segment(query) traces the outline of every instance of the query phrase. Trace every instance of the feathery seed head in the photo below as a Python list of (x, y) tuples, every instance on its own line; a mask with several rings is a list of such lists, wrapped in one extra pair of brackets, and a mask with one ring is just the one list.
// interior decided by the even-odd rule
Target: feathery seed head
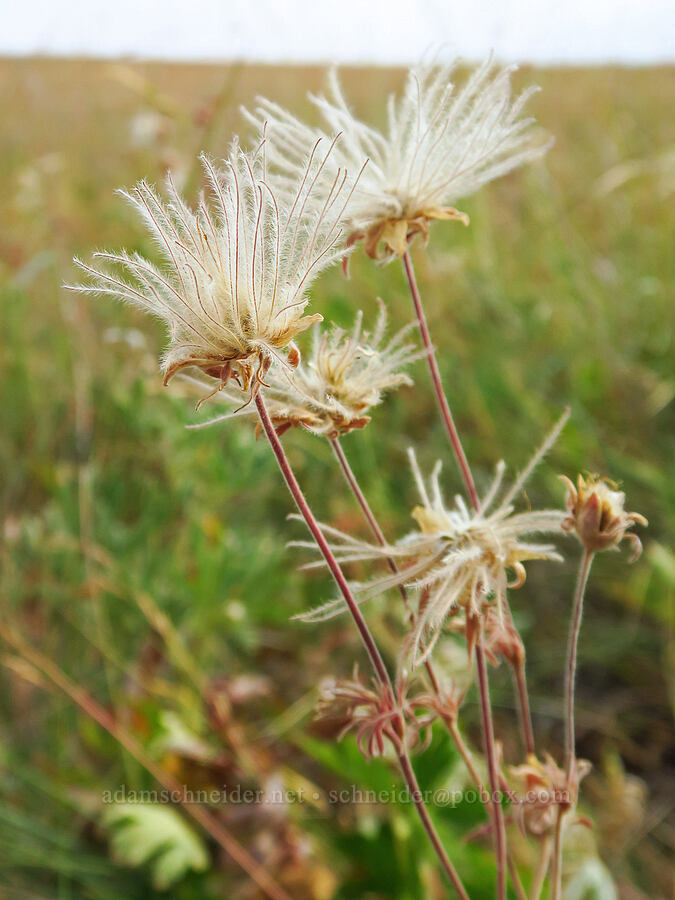
[[(394, 559), (399, 565), (399, 571), (363, 585), (352, 585), (352, 592), (359, 603), (402, 583), (421, 590), (420, 608), (409, 639), (414, 666), (427, 660), (440, 634), (447, 617), (460, 607), (466, 611), (466, 620), (472, 627), (493, 608), (502, 619), (507, 589), (521, 587), (526, 577), (524, 563), (531, 560), (561, 560), (553, 545), (526, 540), (531, 535), (560, 533), (563, 514), (556, 510), (514, 512), (513, 502), (531, 472), (556, 439), (569, 415), (566, 411), (524, 470), (496, 506), (495, 501), (501, 487), (505, 466), (501, 462), (497, 467), (496, 475), (478, 510), (470, 510), (459, 495), (453, 507), (446, 507), (439, 484), (440, 462), (434, 468), (428, 489), (422, 477), (414, 452), (410, 450), (410, 460), (421, 501), (412, 513), (420, 529), (392, 545), (382, 546), (359, 540), (327, 526), (323, 528), (331, 539), (335, 557), (342, 563), (379, 559)], [(305, 621), (320, 621), (337, 615), (345, 609), (344, 601), (335, 600), (298, 617)], [(309, 541), (295, 544), (313, 549)]]
[(323, 131), (317, 131), (274, 103), (261, 97), (255, 111), (244, 115), (260, 129), (266, 124), (278, 140), (271, 160), (282, 184), (289, 184), (317, 135), (344, 134), (332, 164), (358, 169), (366, 158), (369, 163), (349, 205), (350, 243), (363, 239), (368, 255), (376, 259), (383, 244), (385, 260), (403, 254), (415, 233), (427, 239), (430, 222), (435, 219), (456, 219), (468, 225), (468, 217), (454, 208), (454, 204), (486, 183), (543, 154), (551, 143), (532, 133), (532, 119), (522, 117), (523, 108), (536, 88), (531, 88), (513, 99), (510, 80), (513, 67), (497, 69), (491, 58), (473, 72), (459, 90), (452, 82), (457, 63), (422, 66), (409, 72), (402, 97), (389, 97), (387, 129), (382, 132), (356, 118), (344, 99), (335, 70), (329, 73), (328, 96), (310, 97), (323, 118)]
[(263, 138), (256, 152), (244, 153), (235, 142), (222, 168), (201, 156), (210, 195), (193, 212), (179, 195), (169, 175), (165, 200), (144, 181), (124, 196), (140, 214), (159, 247), (165, 263), (159, 268), (138, 254), (95, 253), (107, 268), (78, 263), (90, 279), (74, 290), (111, 295), (135, 305), (163, 319), (169, 328), (169, 345), (162, 362), (166, 383), (177, 371), (192, 365), (223, 384), (232, 377), (244, 391), (255, 392), (274, 358), (291, 367), (299, 358), (291, 343), (297, 335), (322, 318), (319, 314), (304, 316), (308, 288), (318, 272), (344, 255), (342, 222), (348, 190), (348, 173), (338, 167), (330, 181), (323, 177), (336, 143), (317, 140), (288, 190), (282, 197), (270, 186), (266, 171), (267, 140)]
[(566, 504), (567, 516), (563, 519), (562, 526), (565, 531), (574, 531), (581, 544), (590, 552), (595, 552), (617, 548), (619, 543), (625, 539), (629, 541), (632, 547), (631, 562), (637, 559), (642, 551), (642, 545), (638, 535), (628, 531), (634, 524), (648, 525), (647, 519), (639, 513), (624, 511), (625, 493), (616, 490), (616, 485), (609, 480), (592, 475), (585, 479), (579, 474), (576, 487), (568, 477), (559, 476), (567, 488)]
[[(270, 416), (279, 434), (292, 427), (303, 427), (312, 432), (332, 439), (367, 425), (370, 420), (369, 411), (381, 402), (385, 392), (401, 385), (412, 385), (412, 380), (400, 369), (425, 354), (404, 340), (413, 326), (407, 326), (385, 342), (386, 308), (380, 300), (380, 314), (372, 333), (363, 330), (361, 311), (357, 315), (351, 333), (335, 326), (329, 331), (315, 330), (311, 353), (291, 370), (280, 367), (272, 368), (265, 379), (265, 399)], [(232, 415), (250, 413), (250, 407), (241, 409), (242, 395), (231, 390), (222, 392), (223, 399), (241, 408)], [(203, 423), (202, 427), (223, 420), (224, 416)]]

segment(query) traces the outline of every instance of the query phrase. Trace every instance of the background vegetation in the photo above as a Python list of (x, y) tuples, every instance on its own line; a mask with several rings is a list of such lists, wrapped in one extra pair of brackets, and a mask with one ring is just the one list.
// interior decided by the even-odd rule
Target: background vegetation
[[(408, 806), (329, 803), (327, 791), (353, 784), (390, 788), (397, 780), (385, 763), (365, 765), (348, 739), (337, 747), (310, 725), (316, 685), (328, 672), (348, 673), (361, 650), (347, 621), (309, 628), (288, 621), (290, 615), (325, 597), (331, 586), (321, 577), (299, 575), (287, 539), (301, 536), (270, 452), (246, 424), (188, 433), (195, 416), (188, 389), (163, 390), (156, 360), (164, 338), (158, 325), (119, 305), (65, 294), (60, 285), (75, 278), (71, 256), (124, 245), (155, 252), (114, 189), (174, 169), (190, 198), (200, 189), (197, 151), (220, 155), (243, 124), (237, 109), (260, 92), (303, 111), (305, 90), (322, 86), (320, 70), (0, 60), (0, 300), (2, 304), (0, 490), (2, 617), (114, 713), (160, 763), (185, 784), (306, 787), (312, 801), (271, 810), (232, 804), (217, 813), (298, 898), (424, 898), (438, 895), (435, 867)], [(667, 545), (673, 522), (673, 194), (675, 190), (675, 69), (606, 69), (536, 71), (542, 90), (531, 105), (541, 125), (557, 137), (545, 161), (499, 181), (465, 204), (473, 226), (436, 225), (427, 255), (414, 252), (447, 387), (480, 485), (485, 485), (498, 458), (519, 468), (565, 405), (572, 404), (572, 422), (528, 489), (532, 503), (562, 503), (558, 472), (596, 471), (622, 481), (632, 508), (649, 516), (644, 558), (632, 568), (618, 555), (598, 559), (588, 596), (579, 675), (579, 754), (593, 761), (583, 806), (596, 825), (591, 835), (625, 899), (668, 896), (671, 799), (669, 663), (673, 660), (672, 604), (675, 560)], [(178, 900), (256, 896), (236, 868), (212, 847), (179, 835), (176, 871), (162, 854), (177, 821), (102, 821), (102, 791), (153, 787), (150, 776), (13, 649), (3, 647), (0, 766), (0, 895), (10, 898), (155, 898), (166, 884)], [(413, 495), (404, 452), (412, 441), (426, 466), (447, 452), (424, 365), (416, 364), (416, 386), (389, 399), (366, 429), (343, 442), (387, 534), (407, 531)], [(512, 599), (527, 641), (537, 741), (555, 752), (561, 743), (561, 684), (568, 611), (578, 548), (567, 540), (567, 562), (558, 568), (531, 566), (529, 582)], [(348, 283), (336, 269), (318, 282), (312, 308), (346, 326), (359, 305), (372, 317), (382, 295), (397, 327), (412, 317), (399, 268), (376, 268), (357, 253)], [(289, 432), (284, 442), (321, 517), (359, 532), (361, 519), (341, 485), (327, 445), (309, 435)], [(460, 836), (483, 820), (477, 804), (435, 811), (474, 898), (492, 896), (489, 855), (480, 840), (462, 844)], [(359, 108), (381, 118), (385, 94), (399, 83), (399, 74), (385, 69), (344, 72), (347, 91)], [(440, 734), (418, 765), (425, 786), (461, 785), (461, 769)], [(508, 675), (493, 671), (497, 726), (508, 760), (520, 753)], [(383, 641), (398, 627), (394, 598), (370, 607)], [(475, 697), (466, 704), (467, 732), (478, 740)], [(460, 486), (449, 458), (444, 477), (449, 495)], [(129, 845), (145, 863), (132, 872)]]

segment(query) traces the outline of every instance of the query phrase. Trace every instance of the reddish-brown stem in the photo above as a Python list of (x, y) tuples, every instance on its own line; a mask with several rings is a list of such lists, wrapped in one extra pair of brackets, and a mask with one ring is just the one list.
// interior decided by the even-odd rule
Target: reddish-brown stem
[[(446, 719), (445, 723), (458, 751), (462, 758), (474, 782), (483, 803), (487, 805), (489, 810), (489, 795), (483, 784), (478, 771), (475, 766), (471, 752), (461, 736), (455, 719)], [(528, 900), (522, 884), (515, 861), (510, 851), (507, 849), (507, 862), (514, 890), (519, 900)], [(508, 787), (507, 782), (500, 780), (505, 791)]]
[[(526, 669), (525, 650), (521, 641), (521, 653), (514, 655), (509, 655), (508, 662), (512, 670), (513, 680), (519, 714), (519, 720), (521, 728), (523, 743), (527, 754), (535, 755), (535, 746), (526, 676)], [(505, 610), (510, 625), (515, 629), (509, 604), (505, 603)]]
[(4, 626), (0, 632), (5, 640), (19, 652), (21, 656), (67, 695), (80, 709), (105, 730), (142, 766), (154, 777), (201, 827), (219, 844), (271, 900), (291, 900), (290, 896), (207, 809), (186, 798), (184, 787), (169, 773), (148, 756), (138, 741), (113, 716), (82, 688), (66, 676), (57, 665)]
[(421, 821), (432, 844), (447, 876), (461, 900), (469, 900), (468, 895), (454, 867), (448, 857), (430, 818), (407, 752), (404, 748), (398, 757), (400, 767), (410, 791), (411, 799), (415, 806)]
[(490, 806), (492, 815), (497, 873), (497, 885), (496, 894), (497, 900), (506, 900), (506, 880), (507, 856), (505, 827), (500, 797), (500, 783), (495, 748), (493, 724), (490, 703), (487, 668), (483, 643), (483, 636), (481, 630), (475, 647), (484, 745), (487, 763), (490, 789)]
[(421, 298), (417, 284), (413, 265), (409, 251), (406, 251), (402, 259), (419, 326), (422, 341), (427, 353), (427, 360), (442, 418), (468, 494), (474, 509), (479, 509), (479, 501), (471, 471), (446, 397), (443, 389), (441, 377), (429, 331)]
[(534, 733), (533, 732), (529, 700), (525, 672), (525, 659), (524, 658), (512, 661), (512, 668), (520, 710), (520, 720), (525, 750), (528, 755), (534, 755), (535, 751)]
[(261, 392), (257, 392), (255, 400), (256, 406), (263, 429), (267, 437), (285, 481), (301, 514), (307, 525), (345, 601), (362, 639), (376, 674), (382, 684), (390, 684), (390, 678), (374, 639), (366, 622), (353, 596), (346, 579), (317, 522), (308, 504), (290, 465), (266, 408)]
[[(392, 683), (370, 630), (355, 601), (342, 571), (322, 533), (321, 529), (312, 512), (296, 479), (266, 408), (262, 394), (258, 392), (255, 401), (260, 421), (274, 453), (288, 488), (343, 596), (362, 638), (376, 674), (384, 685), (388, 685), (392, 696), (396, 696)], [(425, 806), (406, 750), (404, 745), (398, 752), (401, 771), (409, 789), (419, 816), (442, 866), (461, 900), (469, 899), (458, 874), (450, 862)]]
[(447, 728), (459, 753), (460, 753), (467, 769), (480, 793), (482, 801), (487, 802), (487, 793), (484, 788), (478, 770), (476, 769), (472, 754), (462, 737), (460, 733), (455, 719), (445, 720)]
[[(345, 478), (371, 529), (380, 546), (386, 546), (387, 542), (383, 532), (372, 511), (351, 467), (338, 438), (332, 438), (330, 442)], [(431, 662), (428, 658), (425, 662), (425, 668), (434, 693), (438, 694), (440, 689), (438, 680)], [(414, 611), (410, 608), (407, 590), (403, 584), (399, 584), (397, 588), (402, 599), (411, 616), (414, 616)], [(399, 572), (397, 564), (391, 557), (387, 557), (387, 562), (391, 572), (395, 574)]]

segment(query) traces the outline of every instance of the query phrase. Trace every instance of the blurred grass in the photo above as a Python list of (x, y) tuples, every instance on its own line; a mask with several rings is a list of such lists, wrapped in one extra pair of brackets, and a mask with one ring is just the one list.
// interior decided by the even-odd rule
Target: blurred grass
[[(305, 742), (313, 687), (330, 670), (349, 671), (358, 646), (347, 624), (304, 629), (287, 618), (327, 595), (327, 581), (299, 575), (285, 541), (301, 531), (284, 520), (290, 508), (270, 454), (245, 425), (190, 433), (182, 427), (194, 419), (192, 399), (162, 388), (156, 360), (164, 338), (159, 327), (132, 309), (64, 294), (60, 285), (75, 278), (70, 258), (104, 247), (154, 250), (114, 190), (144, 177), (157, 183), (169, 165), (192, 197), (199, 188), (198, 151), (221, 155), (242, 123), (237, 109), (261, 92), (303, 113), (305, 91), (321, 89), (322, 73), (316, 69), (0, 60), (0, 187), (1, 409), (0, 445), (3, 614), (101, 700), (129, 711), (132, 723), (152, 736), (158, 709), (175, 708), (197, 730), (206, 728), (200, 701), (138, 606), (145, 593), (170, 618), (207, 683), (261, 672), (269, 678), (266, 699), (240, 711), (244, 728), (276, 734), (266, 754), (327, 785), (343, 749), (312, 753)], [(556, 472), (596, 471), (622, 482), (632, 508), (650, 518), (643, 560), (629, 568), (623, 556), (598, 559), (589, 594), (579, 677), (579, 750), (601, 769), (614, 752), (651, 793), (647, 811), (624, 844), (599, 841), (618, 881), (637, 884), (649, 898), (667, 894), (667, 795), (671, 792), (669, 666), (673, 659), (673, 477), (673, 196), (675, 192), (675, 69), (538, 70), (532, 111), (557, 142), (543, 163), (506, 177), (463, 204), (473, 226), (435, 226), (427, 256), (416, 245), (414, 255), (447, 387), (479, 483), (485, 485), (498, 458), (518, 469), (566, 404), (572, 405), (572, 423), (527, 490), (532, 504), (563, 501)], [(3, 819), (30, 832), (31, 845), (0, 841), (0, 868), (8, 896), (108, 897), (107, 876), (118, 878), (117, 896), (154, 897), (152, 887), (105, 863), (81, 798), (122, 782), (144, 784), (144, 776), (59, 697), (3, 672)], [(459, 487), (423, 367), (417, 364), (415, 392), (403, 389), (380, 409), (369, 428), (345, 439), (345, 448), (388, 534), (406, 532), (414, 497), (404, 458), (413, 441), (425, 466), (443, 456), (448, 495)], [(342, 897), (430, 897), (415, 822), (394, 809), (390, 815), (331, 810), (315, 817), (294, 809), (294, 826), (313, 832), (317, 859), (337, 858)], [(527, 643), (536, 728), (542, 746), (559, 747), (561, 672), (577, 548), (569, 540), (567, 563), (557, 569), (532, 566), (527, 585), (512, 598)], [(335, 269), (313, 291), (313, 308), (346, 325), (358, 306), (374, 317), (376, 296), (383, 296), (396, 326), (412, 315), (398, 267), (375, 268), (357, 253), (350, 283)], [(297, 433), (284, 440), (318, 512), (341, 527), (362, 527), (320, 440)], [(382, 97), (399, 82), (397, 72), (345, 70), (346, 92), (363, 112), (382, 118)], [(498, 726), (510, 760), (518, 753), (509, 680), (500, 669), (493, 677)], [(491, 896), (482, 850), (463, 847), (455, 852), (473, 868), (474, 897)], [(174, 896), (220, 896), (214, 874), (185, 879)], [(468, 820), (449, 812), (442, 818), (455, 845)], [(381, 602), (370, 611), (382, 633), (397, 614)], [(603, 817), (601, 778), (595, 804)], [(436, 770), (421, 762), (423, 781)], [(61, 827), (58, 853), (50, 844)]]

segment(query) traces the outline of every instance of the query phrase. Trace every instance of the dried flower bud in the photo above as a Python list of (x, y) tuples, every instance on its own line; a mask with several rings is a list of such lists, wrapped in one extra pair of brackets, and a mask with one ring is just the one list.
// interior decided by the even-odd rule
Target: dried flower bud
[(317, 705), (317, 719), (324, 723), (335, 724), (334, 735), (339, 740), (351, 730), (355, 730), (357, 746), (367, 760), (384, 754), (387, 740), (391, 742), (397, 752), (401, 752), (404, 740), (409, 749), (426, 746), (430, 736), (429, 727), (435, 717), (435, 713), (418, 716), (415, 711), (426, 703), (422, 696), (409, 700), (407, 696), (407, 686), (403, 680), (398, 680), (395, 698), (389, 686), (373, 682), (371, 687), (366, 686), (361, 680), (356, 666), (351, 679), (329, 679), (322, 685)]
[(586, 480), (579, 474), (576, 488), (567, 476), (559, 476), (567, 488), (566, 506), (568, 514), (562, 522), (563, 530), (574, 531), (582, 545), (591, 553), (615, 548), (622, 540), (627, 539), (631, 544), (633, 552), (630, 561), (637, 559), (642, 551), (642, 544), (637, 535), (628, 532), (634, 523), (647, 526), (647, 520), (642, 514), (624, 511), (625, 494), (617, 490), (614, 482), (591, 475)]
[(569, 780), (563, 770), (558, 766), (550, 755), (546, 754), (543, 762), (530, 753), (525, 764), (517, 767), (511, 767), (511, 774), (516, 780), (518, 789), (509, 792), (513, 817), (524, 834), (540, 839), (553, 833), (558, 816), (558, 808), (565, 812), (573, 811), (577, 802), (580, 782), (590, 770), (590, 763), (586, 760), (575, 760)]
[(493, 665), (498, 666), (501, 658), (512, 664), (522, 663), (525, 658), (525, 650), (521, 636), (509, 617), (501, 617), (496, 609), (490, 608), (486, 612), (484, 619), (484, 628), (485, 650), (487, 657)]

